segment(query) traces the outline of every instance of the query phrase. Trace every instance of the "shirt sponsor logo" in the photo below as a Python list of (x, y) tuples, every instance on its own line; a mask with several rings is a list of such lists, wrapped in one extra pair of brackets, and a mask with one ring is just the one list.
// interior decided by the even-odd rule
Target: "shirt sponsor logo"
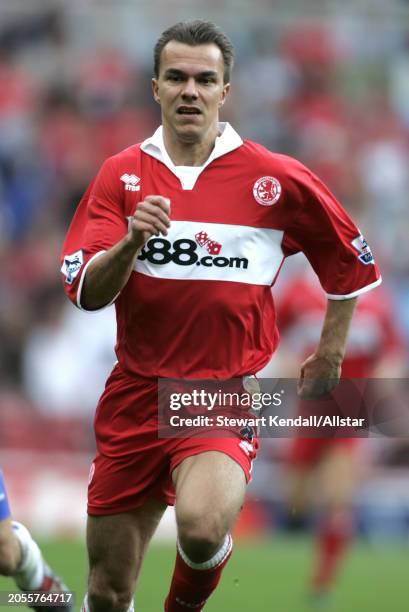
[(135, 192), (140, 190), (140, 185), (137, 184), (140, 182), (140, 178), (133, 174), (129, 175), (130, 174), (124, 173), (119, 179), (125, 183), (125, 190), (127, 191), (131, 191)]
[[(213, 256), (219, 254), (222, 248), (221, 244), (208, 238), (206, 232), (201, 232), (195, 235), (196, 241), (188, 238), (181, 238), (172, 242), (164, 238), (151, 238), (143, 248), (138, 260), (143, 261), (147, 260), (150, 264), (163, 265), (172, 262), (179, 266), (201, 266), (210, 267), (215, 266), (221, 268), (226, 267), (242, 269), (247, 269), (249, 262), (247, 258), (243, 257), (239, 257)], [(198, 247), (205, 247), (209, 254), (200, 258), (200, 250), (198, 254)]]
[(195, 239), (199, 246), (204, 247), (212, 255), (218, 255), (222, 249), (222, 245), (216, 241), (210, 239), (206, 231), (200, 231), (195, 235)]
[(364, 238), (362, 234), (351, 241), (352, 246), (358, 251), (358, 259), (365, 265), (374, 264), (374, 258), (370, 248), (365, 238)]
[(256, 181), (253, 187), (253, 195), (255, 199), (260, 205), (265, 206), (270, 206), (276, 203), (279, 199), (281, 195), (282, 190), (281, 185), (277, 179), (269, 176), (266, 176), (261, 178)]
[(69, 255), (64, 256), (63, 264), (61, 268), (61, 272), (65, 275), (67, 284), (72, 284), (74, 280), (78, 274), (83, 264), (83, 250), (79, 250), (74, 253)]
[[(226, 281), (260, 285), (271, 285), (281, 265), (284, 256), (281, 247), (283, 231), (264, 228), (204, 222), (173, 220), (167, 236), (152, 236), (145, 245), (136, 261), (134, 271), (153, 277), (167, 279), (221, 281)], [(132, 218), (128, 218), (129, 224)]]

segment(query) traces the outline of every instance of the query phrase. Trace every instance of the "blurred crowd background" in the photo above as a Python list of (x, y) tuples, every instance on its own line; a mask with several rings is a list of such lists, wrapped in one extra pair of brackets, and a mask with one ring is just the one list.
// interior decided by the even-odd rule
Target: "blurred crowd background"
[[(306, 0), (302, 1), (244, 0), (208, 1), (206, 9), (194, 10), (184, 1), (125, 1), (83, 2), (0, 0), (0, 459), (10, 480), (18, 511), (25, 514), (29, 497), (31, 522), (35, 516), (37, 526), (49, 528), (66, 496), (86, 496), (83, 480), (93, 449), (91, 422), (95, 403), (114, 360), (115, 327), (112, 308), (92, 316), (76, 311), (63, 296), (59, 271), (59, 252), (67, 226), (86, 186), (106, 157), (152, 134), (161, 119), (150, 92), (153, 45), (163, 29), (180, 19), (198, 17), (214, 19), (232, 37), (237, 54), (230, 97), (222, 119), (230, 121), (243, 137), (256, 140), (271, 149), (298, 158), (320, 176), (357, 221), (376, 254), (391, 301), (391, 317), (399, 327), (406, 354), (409, 340), (409, 3), (404, 0)], [(403, 442), (388, 442), (397, 452), (378, 452), (378, 477), (395, 484), (400, 527), (409, 541), (409, 492), (403, 492), (408, 483), (408, 451)], [(259, 499), (270, 488), (280, 454), (269, 451), (261, 459), (255, 487)], [(55, 494), (50, 509), (29, 495), (51, 481)], [(59, 455), (58, 470), (66, 470), (64, 482), (53, 471), (53, 457)], [(388, 472), (386, 456), (401, 457)], [(406, 365), (396, 375), (408, 376)], [(78, 523), (85, 509), (79, 508)]]

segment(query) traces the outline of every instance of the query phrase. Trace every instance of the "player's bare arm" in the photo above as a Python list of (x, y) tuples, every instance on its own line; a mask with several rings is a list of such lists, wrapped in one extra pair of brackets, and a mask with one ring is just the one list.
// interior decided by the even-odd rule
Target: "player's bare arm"
[(338, 382), (341, 374), (341, 366), (345, 351), (347, 337), (357, 298), (345, 300), (328, 300), (326, 313), (319, 343), (316, 351), (304, 361), (301, 367), (300, 379), (298, 385), (298, 394), (305, 399), (313, 399), (321, 397), (332, 390)]
[(167, 235), (170, 224), (170, 200), (163, 196), (146, 196), (143, 201), (138, 204), (130, 224), (129, 232), (116, 244), (100, 256), (91, 262), (86, 272), (82, 294), (82, 306), (88, 310), (94, 310), (110, 303), (126, 284), (134, 267), (135, 261), (144, 245), (151, 236)]

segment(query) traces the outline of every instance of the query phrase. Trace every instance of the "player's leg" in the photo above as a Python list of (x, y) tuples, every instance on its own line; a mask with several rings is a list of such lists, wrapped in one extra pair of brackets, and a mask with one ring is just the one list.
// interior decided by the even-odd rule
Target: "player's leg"
[(89, 516), (87, 526), (87, 541), (89, 564), (88, 592), (81, 609), (85, 612), (125, 612), (133, 609), (133, 597), (136, 583), (147, 546), (166, 508), (164, 503), (153, 500), (149, 500), (142, 506), (132, 511), (110, 516)]
[(200, 610), (219, 582), (222, 570), (230, 556), (232, 548), (232, 540), (229, 532), (235, 522), (244, 500), (246, 481), (246, 476), (241, 465), (228, 455), (221, 452), (211, 451), (186, 458), (173, 472), (176, 494), (176, 518), (178, 530), (177, 558), (171, 585), (165, 605), (166, 612), (176, 612), (194, 609)]
[(353, 445), (339, 441), (330, 445), (320, 463), (319, 482), (320, 495), (319, 500), (319, 517), (316, 544), (316, 558), (311, 583), (312, 592), (319, 596), (326, 593), (331, 586), (336, 576), (336, 573), (349, 545), (353, 532), (352, 503), (357, 481), (358, 471), (356, 463), (356, 453)]
[[(3, 476), (0, 470), (0, 574), (12, 576), (20, 590), (26, 591), (41, 591), (45, 593), (55, 592), (62, 593), (66, 592), (67, 588), (48, 566), (45, 562), (38, 546), (31, 536), (29, 532), (22, 524), (11, 520)], [(68, 611), (73, 609), (69, 601), (66, 606), (52, 607), (43, 606), (39, 608), (32, 606), (34, 610), (40, 609), (44, 612), (51, 609), (55, 611), (62, 610)]]
[(298, 532), (302, 531), (306, 528), (308, 516), (311, 508), (310, 501), (310, 491), (311, 467), (298, 465), (290, 468), (286, 471), (285, 488), (284, 528), (290, 532)]
[(157, 382), (128, 375), (117, 364), (110, 376), (98, 405), (94, 424), (98, 451), (91, 467), (88, 490), (88, 509), (87, 540), (89, 563), (88, 592), (83, 605), (83, 610), (93, 612), (125, 612), (133, 609), (133, 596), (138, 575), (147, 546), (168, 504), (174, 502), (174, 492), (171, 484), (169, 460), (165, 448), (167, 441), (159, 438), (157, 428)]
[(13, 578), (20, 590), (42, 590), (46, 573), (46, 567), (39, 548), (28, 531), (23, 525), (8, 518), (0, 522), (0, 574)]
[(11, 518), (4, 518), (2, 521), (0, 518), (0, 574), (4, 576), (12, 576), (16, 571), (20, 563), (21, 557), (21, 549), (18, 541), (13, 532)]
[(318, 456), (319, 458), (321, 440), (296, 437), (289, 441), (288, 451), (286, 459), (286, 467), (284, 483), (284, 512), (285, 528), (292, 532), (301, 531), (307, 527), (309, 516), (311, 512), (311, 482), (314, 477), (315, 467)]
[(244, 500), (246, 481), (245, 475), (240, 465), (226, 454), (216, 451), (211, 451), (186, 458), (176, 469), (174, 473), (174, 480), (176, 492), (176, 517), (179, 543), (186, 554), (194, 563), (202, 563), (214, 555), (224, 541), (228, 532), (235, 522)]

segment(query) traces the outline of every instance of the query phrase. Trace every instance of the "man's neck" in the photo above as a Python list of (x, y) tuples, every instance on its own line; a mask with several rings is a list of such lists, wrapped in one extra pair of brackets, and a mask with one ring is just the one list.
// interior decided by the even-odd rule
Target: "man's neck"
[(163, 126), (163, 137), (166, 150), (170, 158), (175, 166), (201, 166), (206, 162), (214, 148), (216, 138), (218, 135), (218, 127), (216, 124), (201, 141), (195, 141), (191, 142), (182, 140), (172, 131)]

